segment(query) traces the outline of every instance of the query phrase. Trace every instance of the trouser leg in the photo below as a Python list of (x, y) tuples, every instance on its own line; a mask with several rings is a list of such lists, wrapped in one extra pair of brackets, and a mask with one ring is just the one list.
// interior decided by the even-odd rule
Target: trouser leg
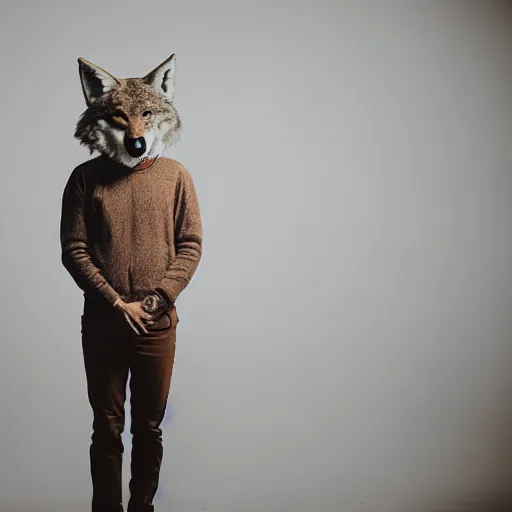
[(124, 429), (126, 388), (128, 373), (128, 365), (125, 339), (115, 323), (109, 323), (103, 318), (90, 316), (83, 319), (82, 334), (82, 342), (87, 383), (88, 398), (93, 412), (93, 430), (90, 448), (90, 467), (93, 489), (92, 512), (122, 512), (122, 462), (124, 449), (121, 436)]
[(159, 477), (163, 454), (162, 431), (160, 427), (165, 413), (170, 386), (174, 361), (176, 338), (176, 328), (175, 326), (162, 333), (143, 334), (133, 337), (129, 344), (130, 386), (132, 448), (131, 461), (130, 499), (127, 512), (150, 512), (154, 511), (153, 502), (159, 483)]

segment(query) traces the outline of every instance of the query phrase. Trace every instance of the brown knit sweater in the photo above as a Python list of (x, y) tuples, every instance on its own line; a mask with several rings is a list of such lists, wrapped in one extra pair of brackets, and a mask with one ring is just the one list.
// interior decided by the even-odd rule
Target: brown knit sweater
[(148, 167), (141, 170), (133, 170), (101, 154), (73, 169), (63, 192), (60, 231), (63, 264), (83, 293), (85, 298), (109, 308), (120, 297), (127, 302), (141, 299), (151, 290), (159, 291), (172, 305), (190, 281), (200, 261), (202, 250), (202, 225), (198, 201), (191, 176), (185, 167), (173, 159), (160, 157)]

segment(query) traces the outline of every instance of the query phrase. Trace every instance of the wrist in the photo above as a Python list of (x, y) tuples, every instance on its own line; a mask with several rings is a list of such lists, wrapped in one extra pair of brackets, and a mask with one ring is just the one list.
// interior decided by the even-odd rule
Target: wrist
[(113, 303), (113, 307), (117, 309), (123, 310), (125, 304), (122, 298), (119, 298)]

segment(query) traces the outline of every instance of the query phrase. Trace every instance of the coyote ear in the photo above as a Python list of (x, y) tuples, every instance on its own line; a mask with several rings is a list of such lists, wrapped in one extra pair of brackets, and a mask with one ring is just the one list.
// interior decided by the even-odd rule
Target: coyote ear
[(157, 92), (162, 94), (171, 101), (173, 100), (175, 91), (176, 54), (173, 53), (165, 60), (143, 78), (143, 81), (153, 87)]
[(84, 95), (87, 105), (90, 106), (100, 99), (104, 94), (113, 89), (121, 82), (116, 78), (101, 68), (82, 58), (78, 58), (80, 78)]

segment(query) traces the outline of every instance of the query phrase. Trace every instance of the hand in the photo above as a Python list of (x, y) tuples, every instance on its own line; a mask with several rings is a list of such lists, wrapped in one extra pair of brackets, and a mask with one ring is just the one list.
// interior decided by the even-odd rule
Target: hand
[(118, 299), (114, 304), (114, 306), (122, 311), (127, 321), (136, 333), (140, 334), (138, 329), (147, 334), (148, 332), (144, 324), (150, 324), (154, 323), (152, 319), (154, 317), (150, 314), (145, 312), (142, 307), (141, 301), (126, 303), (122, 299)]

